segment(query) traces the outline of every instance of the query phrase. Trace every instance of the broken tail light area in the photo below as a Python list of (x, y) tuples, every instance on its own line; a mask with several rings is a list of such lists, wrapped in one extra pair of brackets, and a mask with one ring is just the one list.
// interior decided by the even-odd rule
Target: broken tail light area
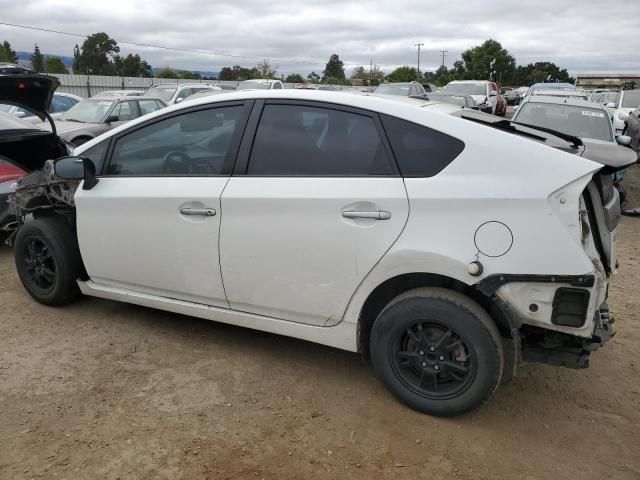
[(27, 175), (26, 171), (4, 158), (0, 157), (0, 184), (3, 183), (17, 180)]

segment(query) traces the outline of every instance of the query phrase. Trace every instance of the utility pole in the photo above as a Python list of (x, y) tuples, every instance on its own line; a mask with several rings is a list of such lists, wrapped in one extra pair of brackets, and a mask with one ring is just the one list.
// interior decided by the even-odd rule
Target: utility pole
[(418, 58), (417, 67), (418, 73), (420, 73), (420, 50), (424, 43), (418, 43), (413, 45), (417, 47), (418, 54)]
[(372, 58), (371, 56), (370, 63), (369, 80), (369, 86), (371, 86), (372, 78), (372, 71), (373, 63)]
[(440, 52), (442, 56), (442, 66), (446, 65), (445, 64), (445, 57), (448, 56), (448, 52), (449, 51), (445, 50), (440, 51)]

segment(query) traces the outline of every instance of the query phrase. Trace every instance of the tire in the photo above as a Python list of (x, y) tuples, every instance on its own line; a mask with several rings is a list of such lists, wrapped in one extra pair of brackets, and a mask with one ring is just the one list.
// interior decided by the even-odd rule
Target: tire
[(21, 282), (29, 294), (40, 303), (53, 306), (70, 303), (80, 295), (80, 291), (76, 281), (83, 275), (83, 268), (76, 235), (71, 227), (67, 224), (63, 218), (51, 217), (42, 217), (21, 226), (18, 231), (15, 239), (14, 252), (16, 266)]
[(372, 365), (388, 390), (399, 400), (415, 410), (437, 416), (454, 416), (463, 414), (477, 408), (491, 397), (499, 385), (504, 366), (504, 359), (501, 339), (496, 326), (484, 309), (474, 301), (459, 293), (441, 288), (419, 288), (405, 293), (397, 297), (384, 308), (374, 323), (370, 338), (370, 352)]

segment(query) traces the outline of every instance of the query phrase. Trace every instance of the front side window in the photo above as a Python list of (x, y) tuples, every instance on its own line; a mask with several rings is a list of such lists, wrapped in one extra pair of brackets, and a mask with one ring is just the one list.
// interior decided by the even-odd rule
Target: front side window
[(98, 174), (101, 172), (109, 141), (105, 140), (90, 148), (85, 151), (79, 156), (90, 159), (96, 167), (96, 171)]
[(140, 109), (141, 115), (144, 115), (155, 111), (161, 108), (159, 103), (155, 100), (149, 99), (151, 100), (142, 100), (138, 101), (138, 104)]
[(426, 127), (394, 117), (383, 115), (383, 124), (388, 136), (402, 175), (409, 177), (430, 177), (436, 175), (452, 162), (464, 149), (464, 143), (456, 138)]
[(133, 119), (137, 118), (137, 110), (134, 101), (123, 101), (115, 108), (111, 115), (117, 116), (119, 121), (129, 121)]
[(367, 116), (336, 110), (308, 106), (286, 105), (267, 105), (263, 111), (255, 137), (247, 173), (251, 175), (284, 176), (349, 176), (388, 175), (393, 173), (386, 151), (373, 119)]
[(235, 157), (237, 143), (244, 127), (245, 115), (245, 106), (230, 106), (189, 112), (152, 123), (117, 139), (106, 174), (111, 175), (142, 176), (164, 175), (168, 176), (193, 175), (222, 175), (225, 163)]

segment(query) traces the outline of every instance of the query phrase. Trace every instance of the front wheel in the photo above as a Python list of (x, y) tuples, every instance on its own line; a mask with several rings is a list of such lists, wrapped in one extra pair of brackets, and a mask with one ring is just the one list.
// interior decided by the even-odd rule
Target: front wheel
[(504, 364), (501, 340), (495, 324), (480, 305), (460, 293), (440, 288), (420, 288), (402, 294), (385, 307), (375, 322), (371, 333), (370, 344), (371, 360), (374, 368), (393, 395), (413, 409), (437, 416), (453, 416), (465, 413), (479, 406), (493, 395), (500, 381)]
[(18, 274), (23, 285), (29, 294), (38, 302), (48, 305), (60, 305), (71, 302), (80, 294), (77, 281), (84, 273), (76, 236), (72, 228), (67, 224), (63, 218), (51, 217), (41, 217), (21, 226), (17, 233), (14, 246), (15, 261)]

